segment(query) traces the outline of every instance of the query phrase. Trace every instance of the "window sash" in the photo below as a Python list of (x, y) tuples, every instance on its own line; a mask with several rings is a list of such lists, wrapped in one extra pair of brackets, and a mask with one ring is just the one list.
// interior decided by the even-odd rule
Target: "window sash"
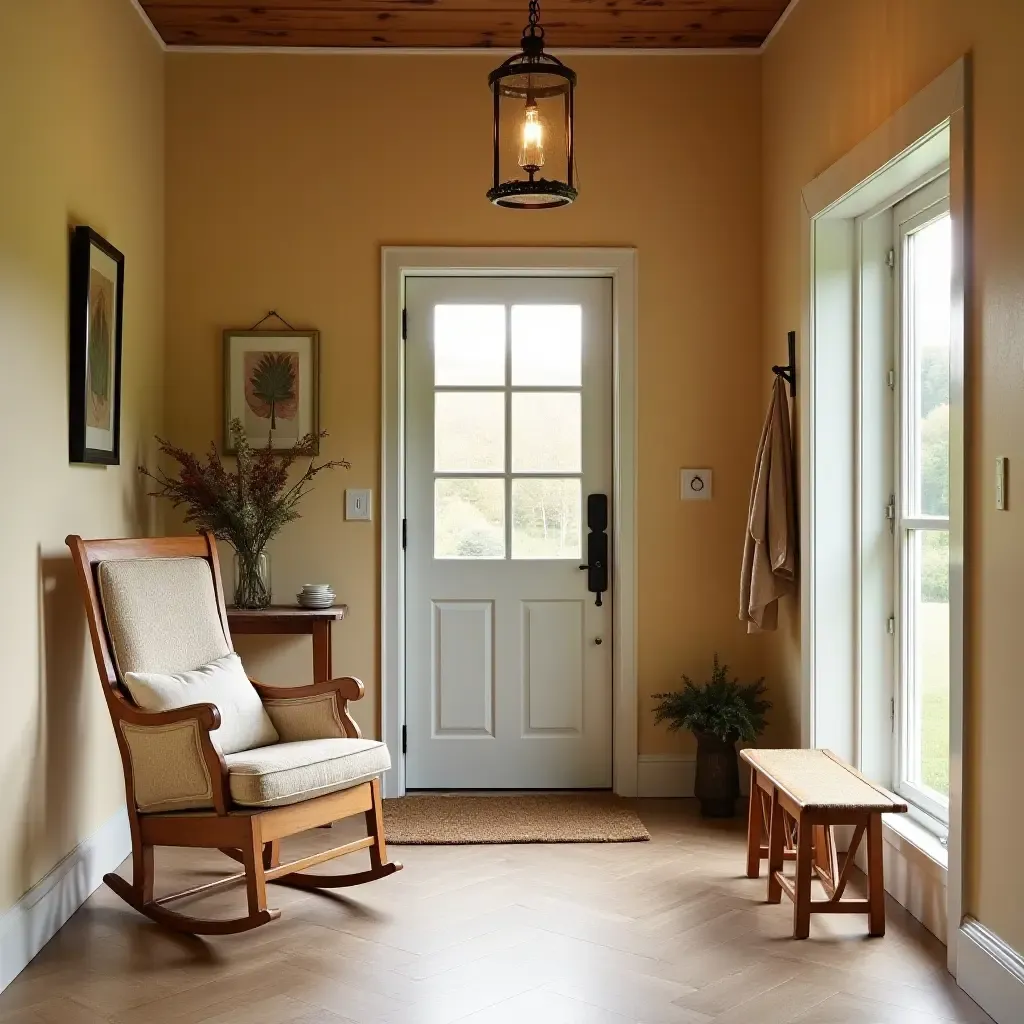
[(898, 383), (894, 390), (896, 410), (895, 451), (896, 479), (894, 537), (894, 562), (897, 607), (893, 707), (894, 756), (893, 761), (894, 789), (941, 830), (949, 824), (949, 798), (913, 781), (920, 768), (923, 733), (917, 716), (919, 672), (918, 658), (917, 583), (921, 572), (916, 565), (919, 535), (930, 532), (949, 533), (950, 517), (922, 514), (919, 507), (918, 430), (918, 378), (912, 324), (913, 303), (908, 299), (912, 285), (907, 269), (911, 235), (949, 214), (948, 177), (906, 199), (894, 211), (896, 279), (895, 327)]
[(894, 789), (900, 795), (943, 825), (949, 824), (949, 798), (914, 781), (921, 758), (920, 748), (923, 738), (916, 715), (918, 703), (918, 667), (916, 663), (918, 631), (915, 575), (920, 575), (916, 562), (918, 556), (917, 535), (925, 533), (949, 533), (949, 524), (946, 518), (938, 523), (933, 520), (924, 526), (911, 525), (915, 520), (903, 520), (897, 532), (898, 592), (900, 596), (899, 632), (897, 650), (896, 686), (894, 695), (895, 771)]

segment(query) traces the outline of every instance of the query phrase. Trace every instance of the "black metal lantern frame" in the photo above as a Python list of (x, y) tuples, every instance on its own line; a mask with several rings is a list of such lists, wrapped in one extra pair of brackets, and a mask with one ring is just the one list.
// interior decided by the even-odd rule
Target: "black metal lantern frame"
[[(539, 24), (539, 0), (530, 0), (529, 21), (521, 42), (522, 50), (491, 72), (488, 79), (493, 95), (493, 184), (486, 196), (497, 206), (519, 209), (549, 209), (568, 205), (578, 197), (574, 182), (574, 93), (576, 85), (576, 73), (556, 58), (544, 52), (544, 30)], [(562, 116), (564, 120), (564, 147), (559, 147), (565, 159), (565, 174), (560, 178), (537, 177), (544, 165), (521, 155), (519, 165), (528, 177), (501, 181), (502, 130), (501, 125), (503, 104), (523, 104), (524, 141), (521, 153), (528, 153), (526, 131), (531, 120), (538, 125), (537, 99), (562, 99)], [(540, 132), (550, 126), (537, 129), (537, 147), (543, 155)]]

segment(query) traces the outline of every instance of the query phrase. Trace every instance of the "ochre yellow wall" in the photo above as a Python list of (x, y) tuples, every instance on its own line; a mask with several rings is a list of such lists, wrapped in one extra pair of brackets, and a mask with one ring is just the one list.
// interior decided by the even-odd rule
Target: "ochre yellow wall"
[[(1024, 141), (1021, 114), (1024, 103), (1024, 3), (1007, 0), (801, 0), (762, 60), (764, 215), (764, 362), (784, 356), (785, 331), (799, 323), (802, 281), (800, 265), (800, 189), (860, 141), (964, 52), (973, 57), (973, 274), (971, 334), (968, 358), (968, 558), (966, 699), (967, 703), (966, 813), (968, 882), (965, 909), (1018, 949), (1024, 950), (1024, 889), (1019, 868), (1024, 829), (1020, 813), (1019, 733), (1024, 716), (1024, 636), (1019, 623), (1024, 601), (1024, 489), (1006, 512), (996, 512), (990, 467), (998, 454), (1024, 472)], [(798, 617), (790, 616), (780, 639), (778, 677), (791, 683), (790, 701), (796, 703), (799, 660)]]
[[(163, 401), (164, 181), (163, 57), (137, 14), (125, 0), (35, 0), (0, 3), (0, 124), (3, 128), (0, 204), (0, 341), (3, 363), (3, 440), (0, 446), (0, 476), (5, 490), (0, 515), (0, 649), (4, 653), (0, 728), (0, 914), (82, 840), (93, 834), (124, 802), (122, 772), (87, 637), (85, 619), (64, 538), (70, 531), (96, 537), (144, 533), (156, 529), (134, 468), (160, 425)], [(126, 254), (121, 467), (107, 468), (68, 465), (67, 296), (69, 227), (89, 223)]]
[[(272, 307), (294, 323), (322, 331), (322, 424), (332, 433), (324, 454), (351, 458), (353, 469), (321, 481), (303, 506), (304, 519), (287, 527), (271, 547), (274, 593), (287, 601), (303, 581), (332, 579), (352, 616), (335, 631), (335, 668), (365, 678), (369, 695), (357, 714), (364, 726), (376, 727), (378, 682), (379, 532), (376, 525), (343, 522), (343, 487), (372, 487), (379, 497), (380, 427), (380, 247), (387, 244), (636, 246), (639, 255), (638, 454), (640, 751), (678, 751), (688, 741), (652, 727), (649, 694), (676, 684), (680, 673), (705, 674), (716, 649), (742, 674), (761, 674), (767, 642), (745, 636), (736, 612), (743, 525), (768, 369), (761, 359), (759, 69), (757, 57), (590, 57), (577, 59), (580, 200), (567, 210), (540, 213), (496, 210), (484, 198), (490, 171), (490, 99), (486, 81), (494, 56), (170, 55), (168, 60), (167, 155), (167, 431), (179, 445), (202, 447), (221, 433), (221, 329), (250, 326)], [(305, 643), (238, 641), (251, 672), (273, 679), (307, 679), (309, 667)], [(715, 499), (709, 504), (681, 504), (677, 470), (685, 465), (714, 467)]]

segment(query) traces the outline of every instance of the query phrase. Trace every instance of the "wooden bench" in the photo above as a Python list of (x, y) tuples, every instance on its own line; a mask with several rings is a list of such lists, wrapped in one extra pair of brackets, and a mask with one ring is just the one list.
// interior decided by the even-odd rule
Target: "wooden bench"
[[(743, 749), (741, 756), (751, 767), (747, 855), (747, 877), (758, 878), (761, 859), (768, 858), (768, 903), (779, 903), (783, 892), (794, 902), (794, 938), (808, 938), (812, 913), (867, 913), (870, 936), (885, 935), (885, 921), (881, 814), (907, 812), (907, 805), (870, 782), (829, 750), (779, 749)], [(856, 851), (867, 834), (868, 899), (843, 899)], [(852, 826), (854, 831), (841, 870), (834, 832), (836, 826)], [(828, 898), (824, 900), (812, 899), (812, 880), (818, 878)], [(785, 860), (796, 861), (795, 877), (791, 879), (782, 872)]]

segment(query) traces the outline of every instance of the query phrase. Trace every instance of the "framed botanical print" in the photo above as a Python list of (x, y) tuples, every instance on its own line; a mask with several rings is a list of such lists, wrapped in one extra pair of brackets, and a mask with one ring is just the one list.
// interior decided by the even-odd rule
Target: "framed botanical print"
[(71, 462), (119, 465), (120, 443), (122, 336), (124, 282), (124, 255), (88, 226), (74, 228), (71, 239), (69, 292), (70, 348), (69, 386), (69, 458)]
[(288, 331), (226, 330), (224, 334), (224, 371), (225, 389), (224, 448), (227, 453), (234, 452), (229, 425), (234, 418), (242, 422), (246, 438), (254, 446), (265, 447), (269, 438), (273, 448), (290, 448), (304, 435), (319, 432), (318, 392), (319, 331)]

